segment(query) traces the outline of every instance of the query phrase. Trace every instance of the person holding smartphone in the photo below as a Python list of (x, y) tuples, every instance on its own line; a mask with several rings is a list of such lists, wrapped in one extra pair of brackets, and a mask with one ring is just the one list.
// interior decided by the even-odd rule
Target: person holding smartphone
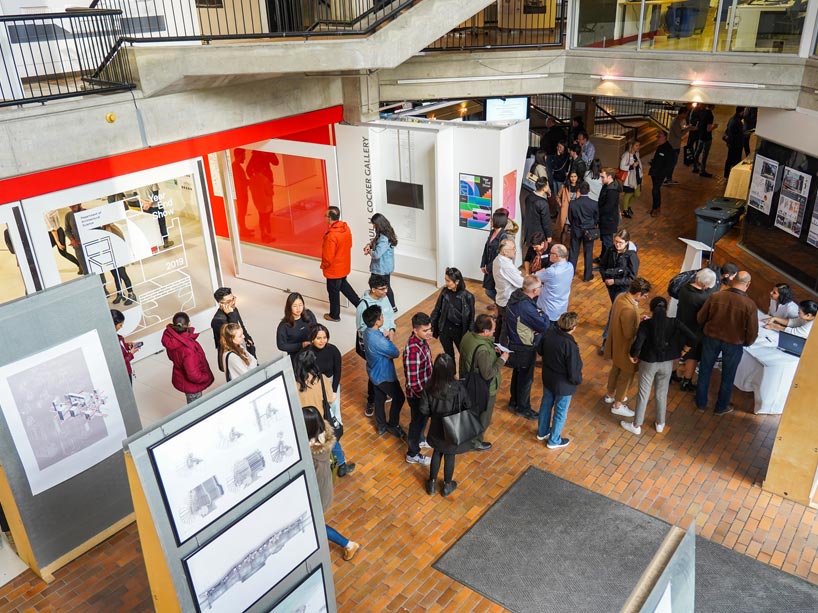
[(124, 314), (120, 310), (112, 309), (110, 311), (119, 342), (129, 379), (132, 385), (134, 374), (132, 368), (131, 363), (134, 358), (134, 354), (143, 346), (142, 342), (133, 343), (127, 342), (119, 332), (123, 325), (125, 320)]

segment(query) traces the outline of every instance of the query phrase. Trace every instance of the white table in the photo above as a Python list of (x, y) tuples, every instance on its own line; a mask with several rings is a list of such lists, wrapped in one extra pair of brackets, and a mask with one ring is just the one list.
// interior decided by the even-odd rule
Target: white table
[(745, 348), (735, 377), (734, 386), (745, 392), (753, 392), (755, 397), (754, 414), (782, 414), (800, 359), (778, 349), (778, 331), (764, 329), (760, 320), (769, 316), (759, 310), (759, 334), (755, 344)]

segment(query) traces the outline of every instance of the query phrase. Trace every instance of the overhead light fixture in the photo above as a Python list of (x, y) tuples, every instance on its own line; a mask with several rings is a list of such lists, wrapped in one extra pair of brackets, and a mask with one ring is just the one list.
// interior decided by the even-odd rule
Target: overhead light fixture
[(629, 76), (606, 75), (591, 75), (592, 77), (605, 81), (621, 81), (630, 82), (653, 83), (679, 85), (689, 85), (692, 83), (688, 80), (676, 79)]
[(537, 74), (523, 74), (509, 75), (487, 76), (473, 76), (451, 77), (424, 78), (410, 79), (399, 79), (395, 82), (401, 85), (407, 84), (423, 84), (438, 83), (461, 82), (492, 81), (521, 80), (544, 78), (550, 75), (539, 73)]
[(689, 84), (694, 87), (723, 87), (728, 88), (751, 89), (762, 89), (766, 87), (763, 84), (749, 83), (727, 82), (713, 81), (693, 80)]
[(729, 82), (698, 80), (675, 79), (650, 77), (607, 75), (589, 75), (593, 78), (603, 81), (618, 81), (678, 85), (683, 85), (693, 87), (719, 87), (739, 89), (764, 89), (766, 86), (762, 84), (751, 83)]

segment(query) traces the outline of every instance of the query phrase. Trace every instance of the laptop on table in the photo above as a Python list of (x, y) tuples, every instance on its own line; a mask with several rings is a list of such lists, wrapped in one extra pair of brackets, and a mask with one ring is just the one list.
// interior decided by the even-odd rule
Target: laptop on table
[(782, 331), (783, 332), (779, 332), (778, 345), (778, 349), (800, 358), (806, 341), (806, 338), (790, 334)]

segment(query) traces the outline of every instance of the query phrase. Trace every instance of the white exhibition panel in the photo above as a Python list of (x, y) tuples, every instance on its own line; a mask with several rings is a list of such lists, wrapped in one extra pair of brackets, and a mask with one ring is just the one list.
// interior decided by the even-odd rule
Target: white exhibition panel
[[(50, 239), (44, 213), (54, 209), (67, 207), (71, 204), (106, 198), (110, 195), (132, 190), (142, 186), (193, 176), (199, 179), (192, 185), (183, 180), (180, 189), (190, 190), (195, 196), (203, 237), (208, 237), (212, 232), (207, 223), (209, 215), (202, 190), (204, 180), (199, 165), (201, 157), (174, 163), (133, 173), (117, 176), (23, 200), (23, 212), (41, 277), (46, 288), (62, 284)], [(139, 338), (144, 344), (141, 351), (135, 354), (136, 361), (163, 350), (161, 340), (163, 329)], [(126, 336), (136, 329), (141, 319), (141, 308), (132, 308), (123, 311), (127, 318), (120, 333)], [(204, 240), (211, 287), (217, 287), (216, 266), (211, 241)], [(209, 328), (212, 312), (206, 310), (191, 316), (191, 325), (200, 331)], [(181, 201), (178, 210), (183, 210)], [(176, 272), (169, 269), (168, 274)]]
[[(377, 211), (389, 218), (395, 228), (400, 242), (396, 250), (396, 272), (441, 283), (446, 266), (456, 266), (467, 278), (481, 279), (480, 258), (489, 230), (460, 227), (459, 206), (460, 174), (491, 178), (491, 210), (502, 207), (505, 200), (516, 209), (528, 142), (528, 120), (501, 126), (477, 122), (425, 122), (383, 121), (357, 126), (337, 125), (336, 130), (342, 209), (342, 218), (351, 226), (354, 242), (352, 260), (352, 269), (367, 270), (370, 260), (360, 251), (370, 234), (369, 218)], [(386, 203), (386, 180), (415, 183), (423, 186), (424, 210), (406, 208)], [(521, 224), (521, 215), (518, 209), (512, 217)], [(507, 175), (510, 185), (504, 186)]]

